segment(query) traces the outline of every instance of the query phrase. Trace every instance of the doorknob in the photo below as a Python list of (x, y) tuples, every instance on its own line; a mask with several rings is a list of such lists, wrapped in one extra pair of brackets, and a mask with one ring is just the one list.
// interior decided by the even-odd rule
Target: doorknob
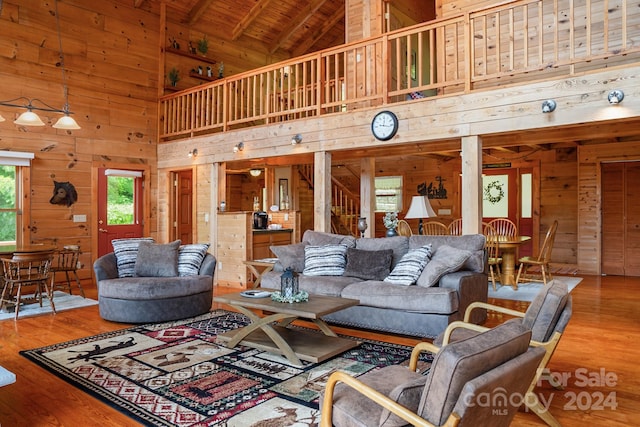
[(103, 233), (107, 233), (107, 230), (105, 229), (99, 228), (98, 231)]

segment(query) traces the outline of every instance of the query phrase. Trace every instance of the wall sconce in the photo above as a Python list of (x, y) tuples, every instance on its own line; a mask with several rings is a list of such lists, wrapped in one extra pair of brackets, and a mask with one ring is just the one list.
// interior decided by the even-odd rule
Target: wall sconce
[(302, 142), (302, 138), (301, 134), (296, 134), (291, 140), (291, 144), (294, 145), (300, 144)]
[(195, 148), (188, 152), (188, 157), (193, 158), (197, 157), (198, 153), (198, 150)]
[(624, 98), (624, 92), (621, 90), (617, 90), (617, 89), (609, 92), (608, 97), (608, 102), (613, 105), (620, 103)]
[(260, 176), (262, 172), (262, 170), (260, 169), (250, 169), (249, 173), (250, 173), (251, 176), (256, 177)]
[(556, 104), (555, 100), (549, 99), (551, 100), (547, 100), (543, 101), (542, 106), (542, 112), (544, 113), (548, 113), (553, 112), (556, 108), (557, 104)]
[(240, 151), (243, 151), (244, 147), (244, 144), (245, 143), (241, 142), (237, 144), (233, 147), (233, 152), (236, 153)]

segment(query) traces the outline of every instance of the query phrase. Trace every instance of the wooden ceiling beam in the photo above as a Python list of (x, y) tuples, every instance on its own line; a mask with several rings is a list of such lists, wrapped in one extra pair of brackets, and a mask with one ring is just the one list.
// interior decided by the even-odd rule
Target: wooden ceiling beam
[(232, 41), (236, 41), (251, 24), (262, 12), (266, 8), (272, 0), (258, 0), (249, 12), (248, 14), (244, 16), (232, 31)]
[(194, 6), (188, 13), (187, 18), (187, 23), (191, 24), (195, 24), (201, 17), (210, 7), (213, 0), (199, 0)]
[(138, 8), (141, 7), (145, 0), (134, 0), (134, 8)]
[(311, 37), (307, 38), (305, 42), (299, 44), (297, 48), (292, 52), (292, 56), (295, 57), (301, 56), (306, 53), (314, 44), (328, 33), (334, 25), (335, 26), (338, 22), (345, 18), (345, 9), (344, 7), (335, 11), (333, 15), (324, 23), (322, 27), (317, 30)]
[(312, 17), (327, 0), (313, 0), (292, 19), (289, 22), (284, 28), (269, 49), (271, 54), (275, 53), (285, 41), (289, 39), (310, 17)]

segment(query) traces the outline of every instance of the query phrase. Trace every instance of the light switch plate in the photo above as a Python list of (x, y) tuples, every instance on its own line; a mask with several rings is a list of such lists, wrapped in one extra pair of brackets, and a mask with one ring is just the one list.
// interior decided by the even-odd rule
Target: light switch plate
[(75, 223), (82, 222), (86, 222), (87, 220), (87, 219), (86, 215), (73, 215), (73, 222), (77, 222)]

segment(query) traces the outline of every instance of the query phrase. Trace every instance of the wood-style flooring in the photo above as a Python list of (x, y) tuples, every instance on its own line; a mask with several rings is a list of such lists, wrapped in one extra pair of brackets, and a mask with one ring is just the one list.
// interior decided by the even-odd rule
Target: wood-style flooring
[[(552, 372), (565, 379), (565, 390), (557, 390), (544, 383), (537, 390), (542, 398), (549, 402), (552, 414), (566, 427), (605, 426), (640, 426), (640, 287), (640, 278), (608, 277), (588, 277), (572, 292), (574, 307), (573, 317), (549, 365)], [(41, 369), (18, 354), (20, 350), (39, 347), (129, 326), (101, 320), (96, 306), (39, 317), (0, 321), (0, 364), (17, 374), (17, 383), (0, 388), (0, 426), (126, 426), (137, 425), (131, 419), (94, 398)], [(337, 328), (338, 332), (410, 345), (417, 341), (412, 339)], [(512, 426), (543, 426), (543, 422), (531, 413), (519, 412)], [(519, 310), (526, 310), (526, 303), (500, 301), (500, 303)], [(87, 297), (96, 298), (95, 285), (85, 284)], [(493, 316), (488, 321), (489, 326), (504, 319)]]

